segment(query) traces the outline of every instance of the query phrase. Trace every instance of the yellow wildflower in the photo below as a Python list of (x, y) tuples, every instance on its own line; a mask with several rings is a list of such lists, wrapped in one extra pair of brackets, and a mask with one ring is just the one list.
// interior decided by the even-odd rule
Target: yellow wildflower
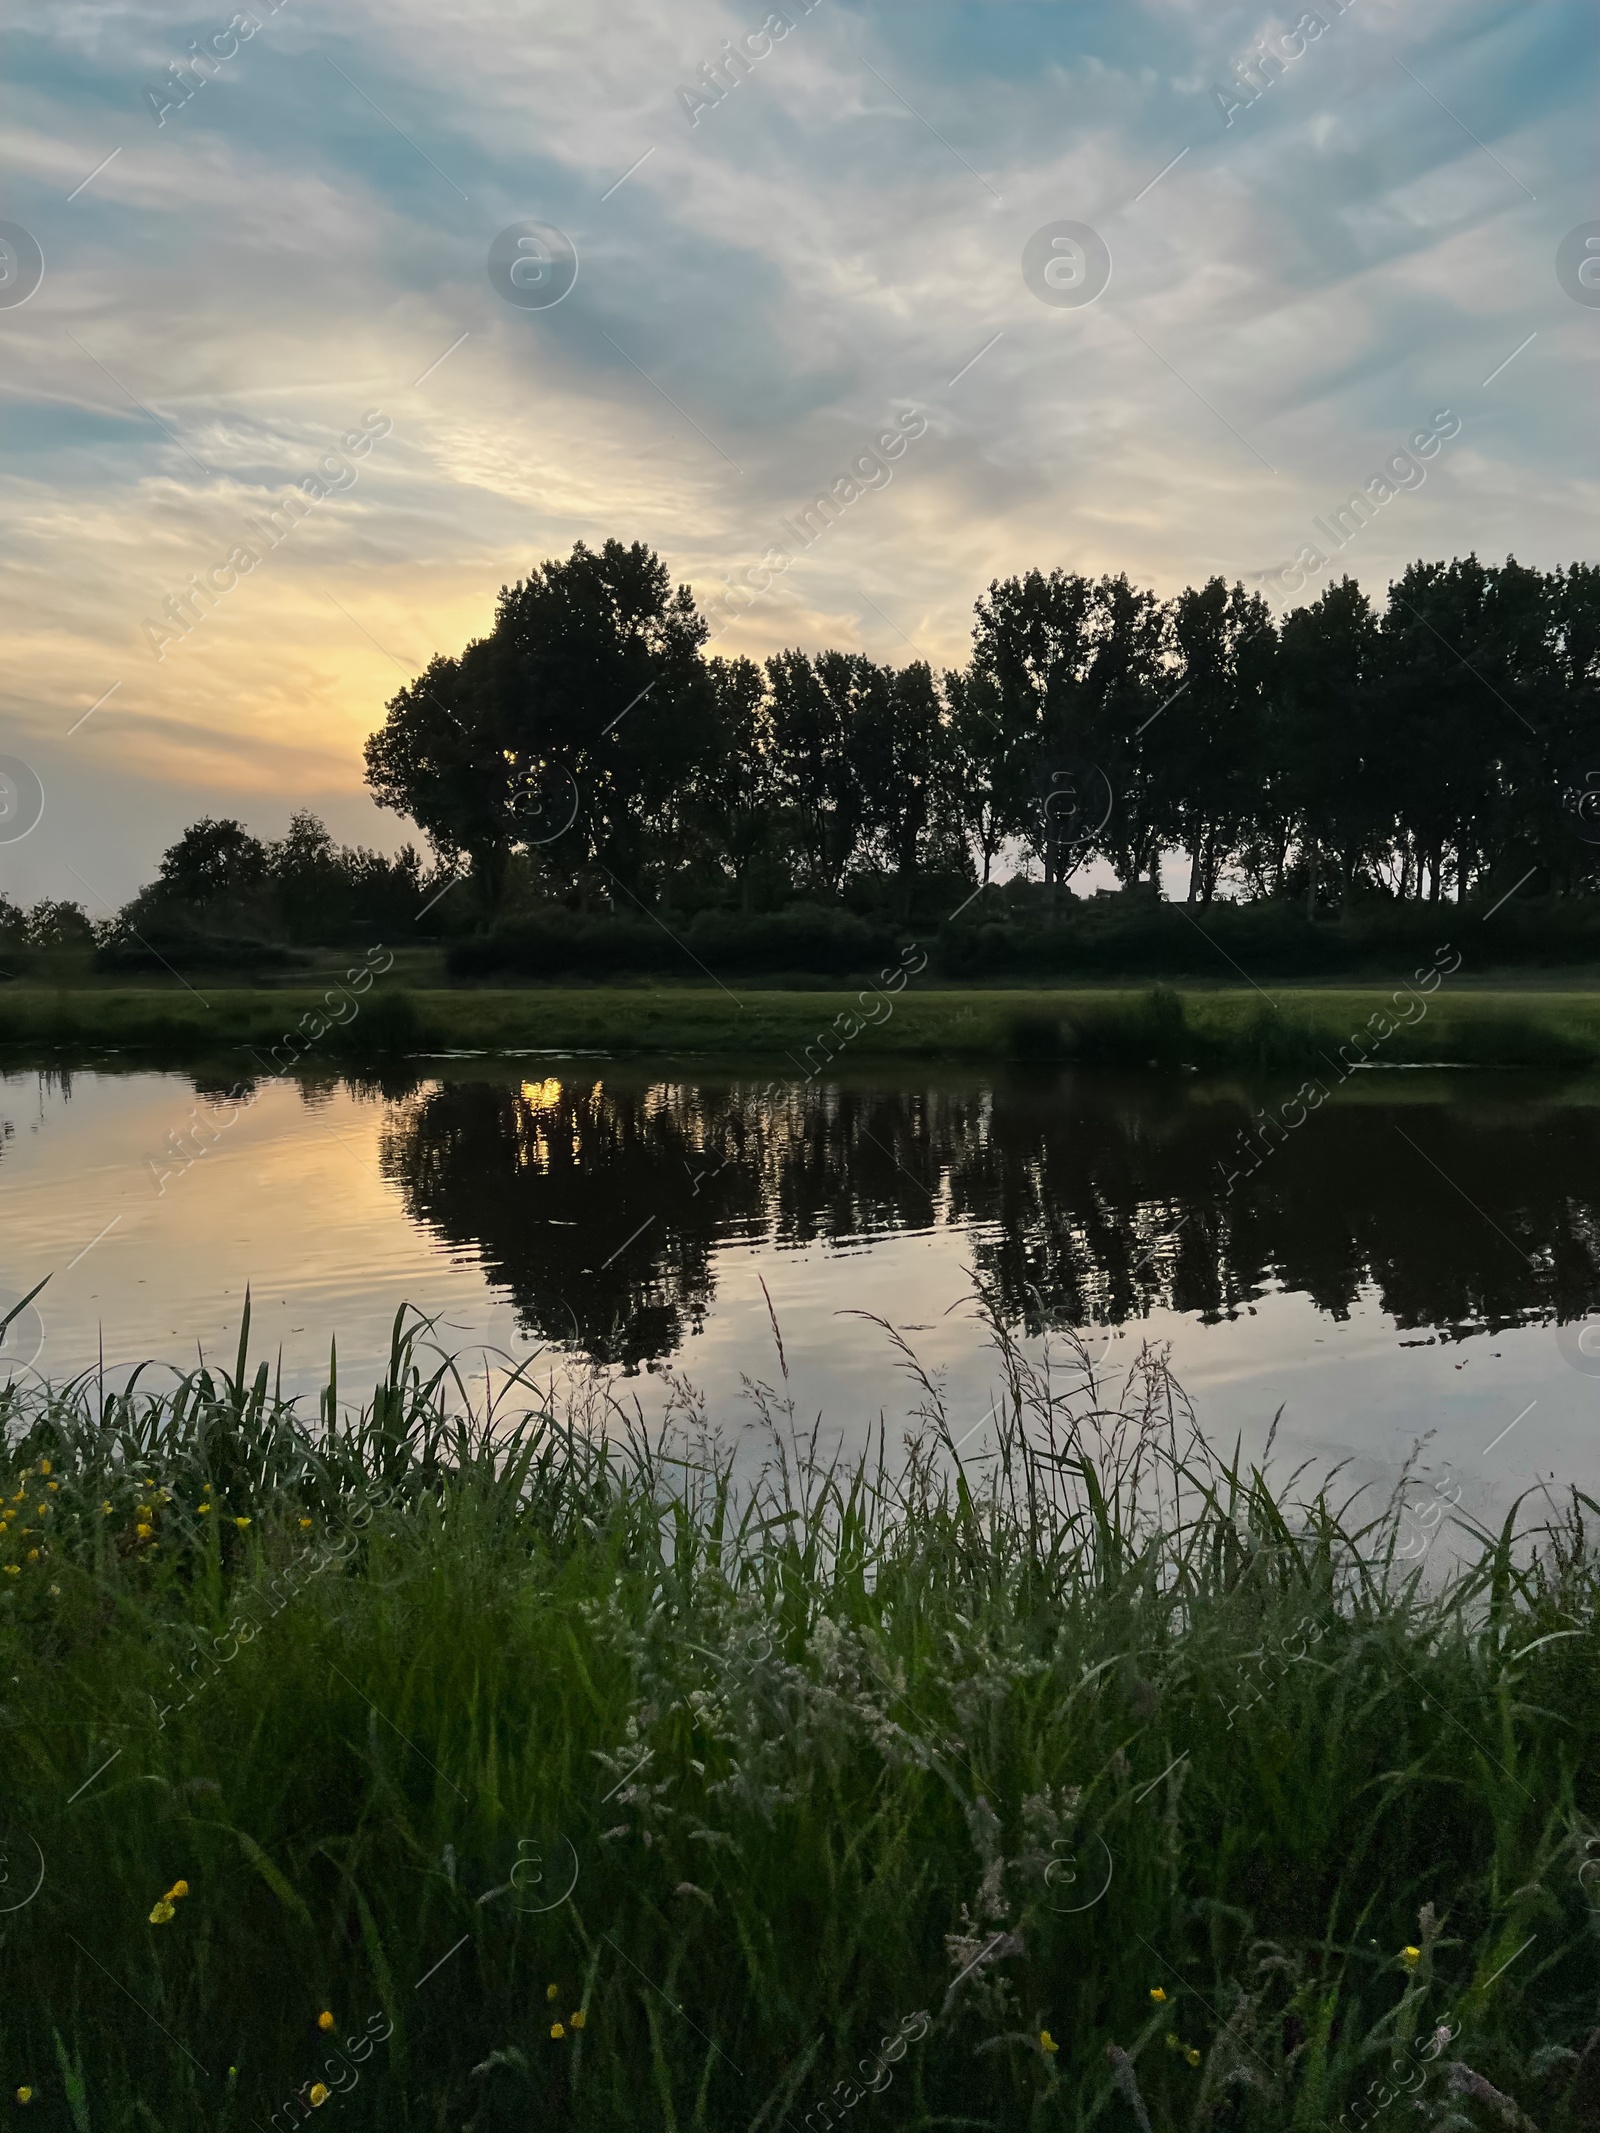
[(335, 2018), (331, 2010), (324, 2010), (317, 2016), (317, 2026), (324, 2032), (331, 2031), (335, 2026)]
[(586, 2012), (581, 2009), (572, 2013), (569, 2019), (571, 2028), (575, 2031), (582, 2031), (586, 2025)]
[(546, 1995), (547, 2001), (553, 2001), (558, 1997), (559, 1988), (557, 1984), (552, 1983), (547, 1988)]
[(102, 1502), (102, 1511), (104, 1515), (111, 1515), (113, 1511), (113, 1504), (108, 1500)]
[(208, 1515), (212, 1510), (212, 1504), (202, 1502), (197, 1508), (199, 1515)]
[(26, 2084), (19, 2087), (16, 2091), (16, 2100), (19, 2104), (26, 2105), (32, 2101), (35, 2092), (31, 2086)]
[(1039, 2040), (1041, 2051), (1046, 2054), (1056, 2054), (1059, 2050), (1059, 2045), (1047, 2029), (1041, 2031)]
[(166, 1893), (165, 1901), (176, 1901), (186, 1897), (189, 1892), (189, 1884), (185, 1879), (179, 1879)]
[(1153, 2002), (1160, 2004), (1164, 2003), (1168, 1996), (1163, 1988), (1159, 1987), (1150, 1988), (1149, 1995)]
[(50, 1491), (55, 1492), (59, 1491), (60, 1484), (52, 1479), (47, 1486)]
[(14, 1563), (9, 1563), (4, 1566), (6, 1575), (16, 1576), (20, 1575), (20, 1566)]
[(1420, 1961), (1422, 1952), (1418, 1946), (1409, 1945), (1400, 1950), (1400, 1959), (1408, 1970), (1415, 1968)]
[(142, 1540), (152, 1537), (153, 1528), (149, 1523), (141, 1522), (136, 1527), (136, 1537)]
[(153, 1506), (148, 1503), (141, 1503), (136, 1507), (139, 1516), (143, 1518), (147, 1518), (151, 1516), (153, 1512)]
[(1164, 2040), (1167, 2048), (1174, 2051), (1182, 2049), (1181, 2042), (1178, 2036), (1172, 2032), (1167, 2032)]
[(566, 2036), (565, 2026), (558, 2021), (551, 2025), (549, 2033), (552, 2040), (561, 2040)]
[(312, 2085), (309, 2091), (309, 2101), (313, 2107), (320, 2107), (327, 2099), (330, 2092), (325, 2084), (318, 2082)]
[(1201, 2052), (1195, 2048), (1190, 2048), (1185, 2054), (1187, 2062), (1191, 2067), (1198, 2066), (1201, 2062)]
[(46, 1458), (40, 1462), (38, 1470), (41, 1475), (45, 1476), (49, 1476), (53, 1471), (51, 1462)]
[(301, 1530), (309, 1530), (312, 1526), (313, 1522), (311, 1518), (307, 1517), (302, 1517), (298, 1522)]
[(238, 1529), (246, 1529), (252, 1522), (249, 1517), (235, 1517), (233, 1522)]
[(175, 1915), (173, 1904), (163, 1898), (155, 1904), (148, 1915), (150, 1924), (163, 1925), (171, 1921)]
[(36, 1547), (27, 1551), (26, 1561), (31, 1562), (36, 1562), (39, 1558), (40, 1550)]

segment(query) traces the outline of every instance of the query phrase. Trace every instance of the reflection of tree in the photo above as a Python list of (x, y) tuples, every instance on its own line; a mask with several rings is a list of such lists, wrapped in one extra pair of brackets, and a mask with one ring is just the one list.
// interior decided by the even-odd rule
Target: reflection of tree
[(1493, 1328), (1531, 1316), (1576, 1316), (1600, 1294), (1600, 1110), (1462, 1096), (1444, 1102), (1364, 1088), (1313, 1113), (1228, 1190), (1256, 1099), (1240, 1088), (1050, 1074), (961, 1083), (932, 1074), (915, 1090), (863, 1083), (817, 1088), (580, 1079), (511, 1085), (475, 1079), (395, 1091), (380, 1156), (414, 1220), (481, 1255), (489, 1278), (508, 1287), (530, 1333), (568, 1342), (574, 1317), (588, 1351), (627, 1364), (672, 1353), (702, 1322), (714, 1289), (713, 1251), (739, 1241), (802, 1244), (957, 1223), (971, 1236), (972, 1260), (1010, 1322), (1119, 1323), (1165, 1305), (1209, 1319), (1235, 1315), (1272, 1284), (1307, 1293), (1322, 1310), (1342, 1317), (1368, 1284), (1400, 1324)]
[(1010, 1317), (1038, 1319), (1030, 1284), (1056, 1322), (1120, 1322), (1161, 1304), (1208, 1319), (1235, 1316), (1270, 1284), (1305, 1293), (1325, 1312), (1342, 1318), (1369, 1284), (1401, 1326), (1495, 1327), (1551, 1312), (1572, 1316), (1600, 1287), (1594, 1198), (1574, 1191), (1575, 1180), (1600, 1177), (1600, 1112), (1480, 1100), (1397, 1101), (1376, 1090), (1324, 1105), (1293, 1132), (1258, 1144), (1258, 1168), (1240, 1144), (1260, 1100), (1243, 1092), (1062, 1077), (997, 1096), (991, 1144), (951, 1166), (952, 1214), (980, 1222), (976, 1259)]

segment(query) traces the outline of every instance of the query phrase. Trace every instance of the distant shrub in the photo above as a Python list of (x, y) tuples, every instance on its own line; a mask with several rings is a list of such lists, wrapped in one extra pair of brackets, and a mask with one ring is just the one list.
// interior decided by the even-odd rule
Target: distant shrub
[(1473, 968), (1600, 963), (1600, 903), (1556, 900), (1502, 906), (1365, 903), (1339, 919), (1309, 922), (1299, 903), (1218, 904), (1207, 908), (1108, 898), (1073, 902), (1053, 921), (1041, 911), (978, 919), (939, 931), (934, 952), (942, 975), (959, 982), (998, 976), (1082, 978), (1119, 976), (1202, 977), (1233, 984), (1243, 969), (1254, 979), (1369, 975), (1397, 980), (1448, 940)]
[(164, 969), (203, 969), (256, 970), (304, 967), (310, 959), (279, 944), (257, 939), (177, 935), (138, 938), (120, 933), (99, 947), (95, 955), (95, 968), (110, 973), (158, 972)]
[(748, 917), (733, 913), (703, 912), (681, 925), (659, 925), (613, 917), (587, 918), (559, 911), (499, 930), (482, 939), (459, 942), (449, 951), (448, 968), (452, 976), (473, 977), (504, 973), (542, 977), (572, 976), (603, 977), (618, 973), (672, 971), (687, 976), (729, 972), (845, 974), (869, 969), (896, 958), (902, 937), (895, 930), (841, 910), (801, 904), (777, 913)]

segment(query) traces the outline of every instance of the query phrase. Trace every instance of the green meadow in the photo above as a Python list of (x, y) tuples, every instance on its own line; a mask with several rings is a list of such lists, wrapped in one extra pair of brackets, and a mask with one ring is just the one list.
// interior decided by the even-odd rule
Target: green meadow
[(240, 1075), (343, 1057), (453, 1050), (683, 1052), (770, 1061), (772, 1072), (816, 1073), (837, 1057), (1075, 1060), (1087, 1064), (1334, 1069), (1357, 1062), (1567, 1067), (1600, 1062), (1600, 991), (1467, 988), (1437, 976), (1435, 988), (1252, 987), (949, 988), (910, 981), (895, 993), (868, 982), (850, 989), (763, 989), (648, 985), (442, 989), (383, 982), (356, 999), (331, 969), (322, 984), (268, 989), (197, 981), (200, 989), (16, 985), (0, 990), (0, 1049), (126, 1052), (128, 1063), (226, 1062)]
[(0, 1928), (0, 2078), (21, 2124), (77, 2133), (298, 2126), (401, 2129), (1106, 2128), (1108, 2133), (1428, 2126), (1574, 2133), (1600, 2122), (1600, 1955), (1590, 1871), (1600, 1883), (1600, 1578), (1586, 1497), (1525, 1506), (1513, 1530), (1419, 1529), (1387, 1503), (1206, 1444), (1158, 1359), (1108, 1387), (1070, 1358), (1045, 1382), (996, 1334), (997, 1435), (961, 1447), (930, 1383), (909, 1437), (836, 1459), (786, 1403), (781, 1348), (740, 1459), (710, 1434), (651, 1440), (599, 1391), (559, 1401), (517, 1384), (486, 1412), (414, 1321), (364, 1402), (330, 1382), (317, 1414), (292, 1408), (248, 1358), (248, 1313), (234, 1369), (6, 1391), (0, 1642), (6, 1750)]

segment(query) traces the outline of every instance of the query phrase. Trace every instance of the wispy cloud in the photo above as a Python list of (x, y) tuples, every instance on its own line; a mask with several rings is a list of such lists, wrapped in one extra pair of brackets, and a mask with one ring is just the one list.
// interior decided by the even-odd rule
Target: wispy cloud
[[(367, 636), (422, 660), (485, 627), (498, 584), (579, 538), (644, 538), (706, 595), (773, 538), (774, 522), (894, 406), (928, 409), (917, 467), (796, 565), (718, 648), (857, 642), (902, 658), (904, 631), (938, 661), (962, 656), (974, 596), (994, 575), (1034, 564), (1128, 571), (1160, 586), (1268, 568), (1423, 408), (1466, 413), (1454, 458), (1364, 536), (1360, 573), (1376, 587), (1414, 554), (1515, 553), (1548, 564), (1585, 552), (1597, 497), (1575, 454), (1591, 321), (1556, 282), (1555, 246), (1593, 211), (1582, 181), (1596, 27), (1576, 1), (1362, 0), (1226, 128), (1211, 91), (1261, 34), (1263, 17), (1233, 0), (1147, 0), (1115, 7), (817, 5), (693, 127), (679, 91), (760, 19), (714, 0), (537, 16), (478, 0), (448, 28), (418, 0), (315, 17), (287, 6), (163, 128), (141, 96), (198, 33), (190, 12), (84, 3), (27, 12), (10, 50), (21, 109), (9, 214), (37, 236), (47, 264), (38, 294), (0, 317), (7, 478), (0, 535), (11, 635), (7, 726), (51, 787), (51, 835), (15, 847), (13, 893), (66, 893), (73, 837), (97, 842), (110, 889), (125, 893), (180, 822), (209, 807), (273, 827), (312, 790), (347, 834), (396, 838), (360, 795), (359, 749), (397, 678)], [(139, 653), (142, 617), (368, 405), (392, 412), (395, 432), (360, 480), (159, 669)], [(569, 297), (545, 312), (502, 302), (486, 270), (495, 235), (524, 220), (565, 231), (582, 265)], [(1063, 217), (1091, 225), (1114, 260), (1106, 293), (1083, 310), (1041, 304), (1020, 271), (1029, 236)], [(122, 686), (68, 741), (67, 729), (118, 676)]]

